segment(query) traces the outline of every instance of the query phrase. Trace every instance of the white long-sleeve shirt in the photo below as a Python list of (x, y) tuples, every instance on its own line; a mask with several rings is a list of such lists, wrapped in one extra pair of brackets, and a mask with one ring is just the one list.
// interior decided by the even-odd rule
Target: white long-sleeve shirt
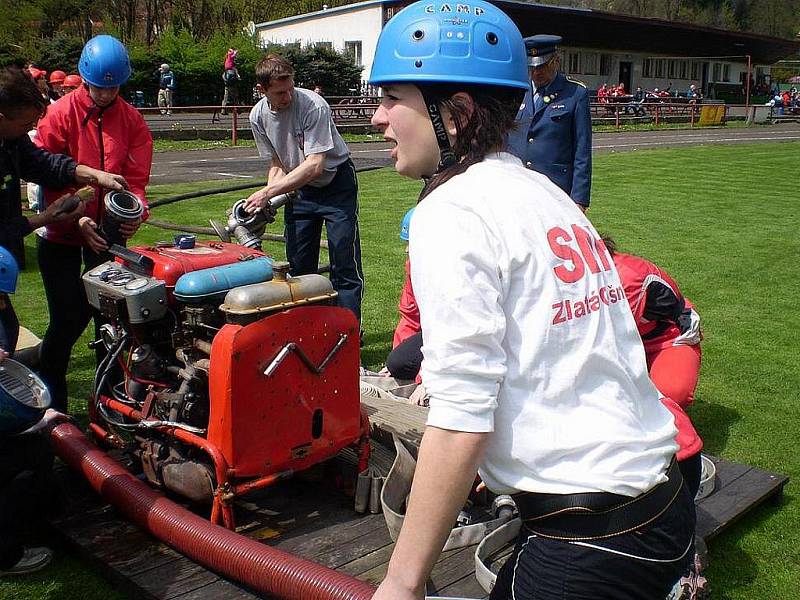
[(410, 245), (412, 282), (420, 309), (423, 338), (422, 380), (431, 398), (428, 425), (458, 431), (493, 432), (479, 473), (491, 490), (500, 493), (523, 491), (561, 494), (600, 490), (634, 497), (664, 480), (664, 470), (676, 450), (674, 422), (648, 377), (643, 348), (616, 271), (595, 230), (570, 198), (544, 176), (524, 168), (517, 157), (504, 153), (491, 156), (440, 186), (419, 204), (412, 219)]

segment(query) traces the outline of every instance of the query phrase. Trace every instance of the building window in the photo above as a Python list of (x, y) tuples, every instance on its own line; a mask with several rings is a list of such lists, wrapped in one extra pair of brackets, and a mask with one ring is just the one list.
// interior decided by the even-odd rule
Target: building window
[(324, 48), (329, 50), (333, 50), (333, 43), (329, 41), (319, 41), (321, 42), (317, 42), (313, 45), (317, 48)]
[(653, 62), (655, 62), (655, 71), (653, 76), (657, 78), (662, 78), (667, 76), (667, 59), (657, 59)]
[(678, 60), (668, 60), (668, 78), (673, 79), (677, 77), (678, 67)]
[(701, 80), (702, 78), (703, 66), (703, 62), (693, 61), (691, 64), (691, 80)]
[(653, 77), (654, 67), (654, 59), (650, 58), (645, 58), (643, 64), (642, 76), (645, 78), (649, 78)]
[(597, 70), (598, 56), (596, 53), (584, 53), (584, 74), (597, 74)]
[(721, 81), (721, 65), (722, 64), (714, 62), (713, 65), (712, 72), (712, 76), (711, 80), (715, 82)]
[(685, 60), (681, 61), (680, 60), (679, 78), (684, 80), (690, 78), (688, 77), (689, 71), (689, 61)]
[(363, 64), (362, 59), (362, 42), (359, 40), (355, 41), (345, 41), (345, 52), (351, 56), (355, 65), (360, 66)]
[(730, 82), (730, 64), (726, 63), (722, 64), (722, 81), (725, 82)]
[(568, 72), (572, 74), (581, 74), (580, 57), (580, 53), (574, 52), (570, 52), (568, 55)]
[(610, 75), (611, 71), (611, 67), (612, 59), (611, 55), (607, 54), (600, 54), (600, 63), (599, 74), (606, 76)]

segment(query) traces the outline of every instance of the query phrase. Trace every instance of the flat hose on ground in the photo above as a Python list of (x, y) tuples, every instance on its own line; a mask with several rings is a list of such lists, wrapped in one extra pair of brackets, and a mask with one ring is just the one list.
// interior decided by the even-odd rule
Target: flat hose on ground
[(226, 577), (242, 583), (255, 590), (286, 600), (369, 600), (376, 589), (372, 585), (323, 566), (260, 543), (213, 524), (165, 498), (137, 479), (103, 451), (94, 446), (78, 428), (70, 423), (60, 423), (51, 430), (51, 438), (56, 452), (71, 468), (82, 473), (97, 492), (130, 520), (184, 555)]

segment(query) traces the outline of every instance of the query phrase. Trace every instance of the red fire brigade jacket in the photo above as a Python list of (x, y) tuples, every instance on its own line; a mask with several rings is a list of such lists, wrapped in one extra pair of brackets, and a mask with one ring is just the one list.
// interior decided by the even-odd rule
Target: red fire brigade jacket
[[(81, 164), (124, 176), (131, 191), (146, 203), (145, 191), (150, 175), (153, 147), (151, 134), (141, 114), (119, 96), (108, 106), (102, 109), (93, 102), (86, 87), (82, 86), (48, 107), (47, 113), (39, 122), (35, 141), (37, 145), (51, 152), (69, 155)], [(83, 245), (83, 240), (76, 223), (58, 223), (46, 226), (44, 237), (50, 241), (72, 245)], [(94, 200), (87, 202), (84, 215), (91, 217), (99, 226), (103, 218), (102, 199), (106, 191), (96, 188)], [(48, 204), (76, 187), (61, 189), (45, 189), (45, 200)]]

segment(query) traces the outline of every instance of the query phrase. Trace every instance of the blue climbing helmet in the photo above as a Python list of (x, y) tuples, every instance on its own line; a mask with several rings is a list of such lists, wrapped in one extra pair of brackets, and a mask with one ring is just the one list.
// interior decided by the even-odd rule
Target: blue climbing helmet
[(400, 239), (404, 241), (408, 241), (409, 239), (410, 224), (412, 216), (416, 207), (412, 207), (411, 209), (406, 212), (401, 222), (400, 235)]
[(108, 35), (98, 35), (87, 42), (82, 51), (78, 66), (79, 72), (85, 81), (97, 87), (106, 88), (120, 86), (127, 82), (132, 72), (128, 52), (124, 45), (115, 37)]
[(5, 293), (15, 293), (17, 285), (19, 270), (17, 262), (13, 255), (5, 247), (0, 247), (0, 292)]
[(375, 85), (394, 83), (461, 83), (510, 87), (527, 91), (530, 87), (525, 46), (522, 37), (516, 25), (502, 10), (482, 0), (468, 0), (462, 3), (437, 0), (431, 1), (426, 0), (411, 4), (388, 21), (380, 35), (373, 62), (369, 83)]
[(8, 358), (0, 362), (0, 437), (17, 434), (27, 429), (40, 420), (45, 411), (51, 406), (52, 399), (47, 387), (41, 378), (27, 367), (12, 359)]

